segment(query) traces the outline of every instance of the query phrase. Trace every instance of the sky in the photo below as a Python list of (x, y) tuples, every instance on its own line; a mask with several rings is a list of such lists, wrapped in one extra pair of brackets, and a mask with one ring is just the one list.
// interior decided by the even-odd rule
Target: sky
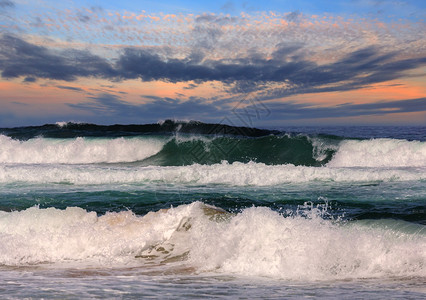
[(59, 122), (80, 122), (102, 124), (134, 124), (155, 123), (165, 119), (188, 120), (255, 127), (354, 125), (426, 125), (426, 0), (324, 0), (202, 1), (66, 0), (62, 1), (40, 0), (0, 0), (0, 127), (28, 126)]

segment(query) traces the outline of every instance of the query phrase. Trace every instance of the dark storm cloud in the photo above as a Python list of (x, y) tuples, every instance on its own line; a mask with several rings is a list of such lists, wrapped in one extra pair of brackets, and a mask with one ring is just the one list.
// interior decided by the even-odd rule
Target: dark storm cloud
[(366, 85), (391, 80), (403, 76), (405, 71), (414, 69), (426, 63), (426, 57), (396, 60), (397, 53), (389, 53), (381, 54), (380, 49), (373, 47), (362, 49), (349, 54), (339, 61), (324, 65), (319, 65), (306, 59), (296, 52), (303, 46), (293, 44), (291, 45), (280, 45), (273, 54), (271, 59), (262, 58), (256, 54), (243, 58), (231, 60), (205, 60), (201, 63), (196, 64), (177, 59), (164, 60), (159, 56), (145, 50), (126, 49), (117, 62), (116, 67), (117, 72), (125, 79), (132, 79), (139, 78), (145, 81), (160, 80), (174, 82), (195, 80), (199, 82), (216, 80), (226, 83), (233, 83), (241, 81), (252, 82), (251, 86), (268, 82), (287, 82), (292, 84), (293, 89), (285, 89), (291, 94), (309, 92), (334, 91), (356, 89)]
[(414, 69), (426, 64), (426, 57), (403, 59), (398, 59), (396, 52), (386, 53), (375, 47), (369, 47), (352, 52), (337, 62), (321, 65), (307, 59), (303, 52), (303, 44), (279, 44), (268, 60), (258, 52), (249, 52), (247, 56), (242, 58), (213, 60), (205, 59), (203, 52), (199, 50), (192, 52), (187, 58), (179, 59), (166, 57), (147, 50), (132, 48), (124, 49), (116, 61), (112, 62), (86, 51), (73, 49), (57, 51), (31, 44), (13, 36), (5, 35), (0, 38), (0, 69), (3, 78), (14, 78), (22, 76), (33, 78), (42, 78), (69, 81), (74, 80), (78, 77), (97, 77), (112, 80), (140, 79), (144, 81), (186, 82), (191, 81), (198, 83), (209, 81), (220, 81), (230, 86), (229, 91), (239, 93), (267, 87), (269, 83), (283, 83), (282, 87), (267, 91), (269, 99), (301, 93), (340, 91), (357, 89), (367, 85), (391, 80), (404, 76), (404, 72)]
[(28, 83), (32, 83), (37, 81), (37, 78), (33, 77), (26, 77), (23, 82)]
[[(305, 78), (309, 75), (311, 81), (314, 75), (306, 73), (314, 71), (318, 66), (314, 63), (305, 60), (288, 62), (282, 59), (266, 59), (262, 58), (256, 53), (249, 57), (231, 60), (227, 59), (213, 61), (205, 59), (202, 63), (196, 64), (179, 59), (170, 59), (164, 60), (158, 55), (152, 53), (146, 50), (127, 48), (117, 62), (116, 69), (124, 79), (132, 79), (139, 78), (145, 81), (160, 80), (172, 82), (187, 81), (193, 80), (202, 82), (215, 80), (227, 83), (243, 80), (254, 82), (278, 82), (289, 80), (299, 83), (305, 82)], [(320, 78), (314, 81), (326, 81), (322, 73)], [(328, 78), (335, 77), (330, 75)]]
[[(319, 107), (313, 104), (307, 103), (297, 103), (292, 101), (268, 103), (264, 104), (272, 112), (275, 119), (280, 120), (305, 119), (318, 119), (327, 118), (350, 117), (354, 117), (372, 115), (380, 115), (400, 113), (419, 112), (426, 111), (426, 98), (419, 98), (413, 99), (384, 102), (379, 102), (360, 104), (347, 103), (331, 107)], [(254, 110), (249, 106), (244, 109), (248, 111)]]
[(106, 60), (87, 51), (71, 49), (62, 51), (52, 51), (45, 47), (34, 45), (26, 42), (16, 37), (8, 35), (5, 35), (0, 38), (0, 68), (2, 77), (7, 78), (14, 78), (24, 76), (34, 78), (43, 78), (70, 81), (74, 80), (78, 77), (87, 77), (91, 76), (96, 77), (112, 78), (117, 75), (111, 66)]

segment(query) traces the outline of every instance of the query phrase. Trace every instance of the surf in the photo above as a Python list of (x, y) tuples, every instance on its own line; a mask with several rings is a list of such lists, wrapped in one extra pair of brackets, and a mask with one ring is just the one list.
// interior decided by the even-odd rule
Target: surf
[(0, 212), (0, 264), (4, 266), (24, 266), (45, 264), (82, 266), (95, 264), (99, 266), (118, 265), (172, 267), (177, 265), (192, 269), (197, 273), (214, 273), (243, 276), (257, 276), (293, 280), (329, 280), (337, 278), (374, 278), (398, 276), (425, 276), (426, 250), (426, 233), (423, 225), (415, 225), (400, 221), (341, 222), (338, 218), (327, 219), (327, 206), (302, 205), (296, 212), (277, 212), (265, 207), (253, 207), (231, 214), (219, 208), (199, 202), (188, 204), (149, 213), (143, 216), (137, 216), (130, 211), (112, 212), (101, 215), (75, 207), (69, 207), (63, 210), (52, 208), (43, 209), (33, 207), (17, 212)]

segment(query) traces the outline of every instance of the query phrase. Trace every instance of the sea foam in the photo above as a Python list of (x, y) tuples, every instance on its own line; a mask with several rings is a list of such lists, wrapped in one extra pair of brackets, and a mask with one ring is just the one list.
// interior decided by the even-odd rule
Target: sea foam
[(264, 207), (252, 207), (234, 215), (199, 202), (138, 216), (129, 211), (100, 215), (77, 208), (59, 210), (54, 208), (42, 209), (34, 207), (18, 212), (0, 212), (0, 264), (10, 266), (49, 263), (73, 262), (79, 264), (95, 263), (100, 265), (137, 264), (141, 267), (156, 264), (164, 266), (171, 262), (182, 264), (198, 273), (211, 272), (248, 276), (262, 276), (293, 280), (319, 280), (403, 276), (426, 276), (426, 241), (425, 226), (413, 225), (400, 221), (366, 224), (359, 222), (346, 223), (323, 219), (324, 209), (307, 205), (301, 207), (297, 214), (284, 215)]

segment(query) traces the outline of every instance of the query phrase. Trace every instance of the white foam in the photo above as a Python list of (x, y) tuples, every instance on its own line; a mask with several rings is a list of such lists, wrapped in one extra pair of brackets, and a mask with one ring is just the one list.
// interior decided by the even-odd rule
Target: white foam
[(238, 186), (252, 185), (257, 186), (267, 186), (285, 183), (299, 183), (315, 181), (354, 182), (389, 181), (411, 181), (426, 180), (426, 168), (346, 168), (324, 167), (311, 167), (288, 165), (268, 165), (253, 162), (245, 163), (235, 162), (231, 164), (224, 162), (220, 164), (208, 165), (172, 166), (166, 167), (154, 166), (142, 167), (134, 166), (128, 167), (113, 165), (57, 165), (53, 164), (37, 165), (0, 165), (0, 183), (22, 182), (35, 183), (67, 183), (79, 185), (92, 184), (110, 184), (162, 182), (168, 184), (220, 184)]
[(0, 211), (0, 265), (20, 265), (37, 264), (47, 262), (61, 262), (71, 260), (95, 260), (102, 264), (131, 260), (142, 251), (151, 246), (169, 240), (184, 217), (193, 206), (183, 206), (177, 209), (150, 213), (143, 217), (137, 217), (132, 212), (108, 213), (102, 216), (98, 217), (95, 212), (88, 212), (78, 207), (70, 207), (65, 210), (61, 210), (53, 208), (41, 209), (33, 207), (23, 211), (9, 213)]
[(380, 139), (364, 140), (360, 141), (352, 140), (344, 140), (339, 146), (338, 151), (334, 154), (333, 158), (328, 164), (328, 166), (337, 167), (426, 167), (426, 142), (391, 139), (386, 139), (382, 138)]
[[(316, 208), (307, 206), (300, 208), (305, 212), (285, 217), (267, 208), (250, 208), (234, 216), (208, 207), (198, 202), (137, 217), (130, 212), (110, 213), (98, 217), (95, 213), (78, 208), (69, 208), (65, 210), (32, 208), (19, 212), (0, 212), (0, 265), (21, 265), (75, 261), (83, 264), (96, 262), (102, 265), (112, 265), (138, 262), (139, 266), (152, 264), (157, 259), (157, 263), (164, 264), (172, 257), (198, 272), (215, 272), (248, 276), (264, 276), (296, 280), (312, 280), (404, 276), (426, 276), (426, 240), (425, 227), (421, 225), (409, 230), (400, 222), (385, 224), (341, 224), (321, 218), (322, 212)], [(217, 219), (211, 217), (215, 213), (225, 217)]]
[(57, 139), (37, 138), (26, 141), (19, 141), (0, 134), (0, 163), (21, 163), (25, 164), (44, 163), (48, 164), (55, 163), (71, 164), (94, 163), (99, 163), (104, 162), (109, 163), (138, 161), (158, 153), (162, 148), (166, 140), (151, 138), (127, 138), (105, 139), (100, 138), (92, 139), (82, 137), (71, 139)]
[(55, 123), (59, 128), (63, 128), (67, 126), (69, 123), (70, 125), (70, 122), (60, 121), (59, 121)]
[(405, 276), (409, 275), (426, 276), (426, 244), (425, 227), (421, 226), (416, 233), (401, 232), (396, 228), (382, 226), (368, 227), (361, 224), (339, 225), (316, 216), (307, 219), (298, 215), (285, 218), (267, 208), (249, 208), (226, 223), (193, 225), (191, 252), (191, 262), (204, 271), (219, 270), (220, 272), (250, 276), (266, 276), (276, 278), (303, 280), (327, 280), (331, 279), (380, 277), (385, 276)]
[(59, 122), (55, 122), (55, 126), (56, 124), (59, 128), (63, 128), (69, 126), (67, 125), (72, 125), (77, 124), (75, 125), (81, 124), (85, 124), (81, 122), (69, 121), (57, 121)]

